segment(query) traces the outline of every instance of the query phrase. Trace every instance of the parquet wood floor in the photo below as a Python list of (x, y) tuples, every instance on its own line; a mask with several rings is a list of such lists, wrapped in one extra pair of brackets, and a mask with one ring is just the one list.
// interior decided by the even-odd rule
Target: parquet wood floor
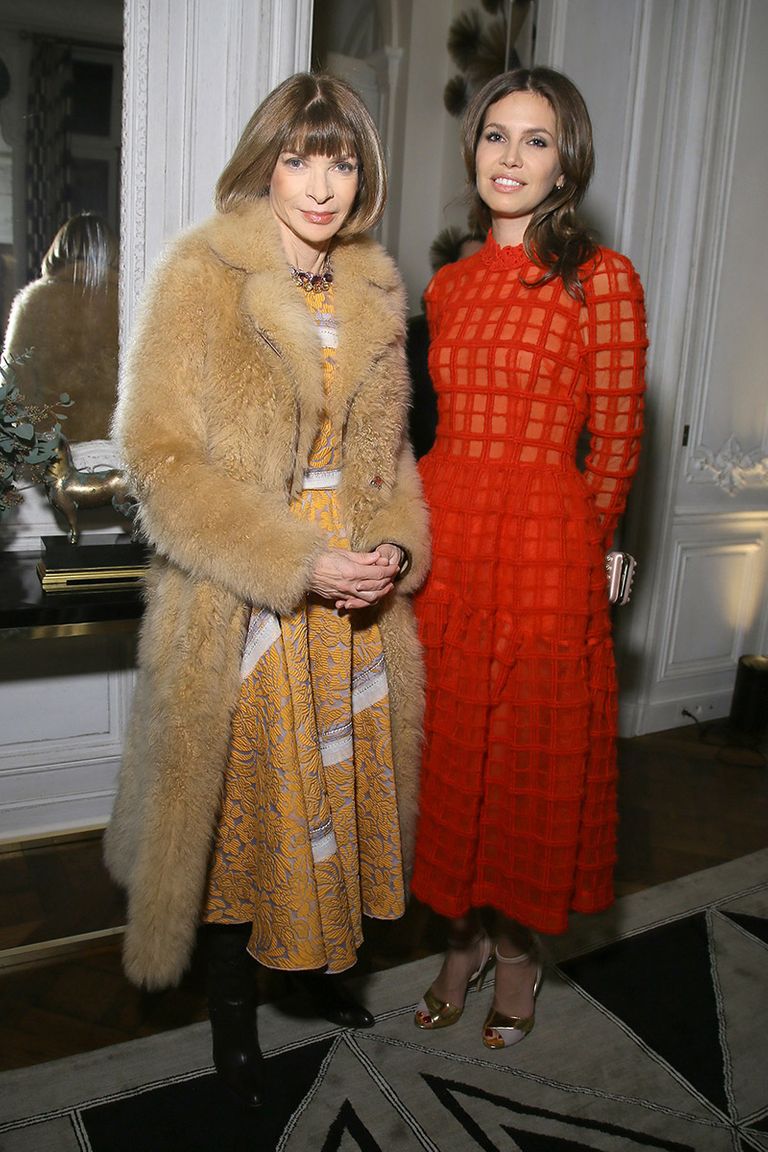
[[(206, 1018), (202, 965), (198, 957), (179, 988), (151, 995), (130, 986), (120, 970), (120, 934), (87, 940), (70, 939), (119, 928), (124, 918), (124, 901), (107, 876), (101, 861), (98, 832), (0, 847), (0, 1069), (25, 1066), (178, 1027)], [(704, 728), (691, 727), (620, 741), (620, 826), (616, 889), (621, 896), (754, 852), (768, 844), (768, 747), (748, 747), (721, 724)], [(443, 949), (443, 927), (416, 904), (397, 925), (369, 924), (360, 962), (361, 971), (377, 970)], [(259, 988), (262, 999), (272, 999), (286, 991), (281, 975), (264, 972)]]

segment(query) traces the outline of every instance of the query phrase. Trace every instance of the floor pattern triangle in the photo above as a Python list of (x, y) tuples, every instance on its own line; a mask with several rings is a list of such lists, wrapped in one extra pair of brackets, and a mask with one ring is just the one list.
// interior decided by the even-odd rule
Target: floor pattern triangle
[(217, 1147), (221, 1152), (251, 1152), (255, 1148), (273, 1148), (320, 1073), (335, 1040), (329, 1039), (280, 1054), (266, 1061), (266, 1094), (270, 1102), (270, 1108), (247, 1111), (241, 1107), (213, 1073), (160, 1087), (137, 1097), (133, 1095), (81, 1110), (81, 1121), (90, 1142), (90, 1152), (134, 1152), (147, 1146), (146, 1142), (151, 1132), (151, 1152), (209, 1152)]
[(322, 1152), (340, 1152), (345, 1135), (350, 1139), (343, 1144), (345, 1152), (353, 1152), (350, 1144), (361, 1152), (384, 1152), (369, 1130), (360, 1119), (349, 1101), (345, 1100), (339, 1111), (335, 1122), (331, 1125), (325, 1142), (322, 1147)]
[(702, 911), (616, 942), (593, 953), (561, 964), (561, 970), (618, 1019), (721, 1111), (727, 1113), (728, 1103), (723, 1084), (724, 1070), (720, 1039), (720, 1020), (712, 971), (707, 915)]
[(724, 911), (723, 914), (734, 923), (764, 943), (768, 945), (768, 919), (761, 917), (740, 913)]

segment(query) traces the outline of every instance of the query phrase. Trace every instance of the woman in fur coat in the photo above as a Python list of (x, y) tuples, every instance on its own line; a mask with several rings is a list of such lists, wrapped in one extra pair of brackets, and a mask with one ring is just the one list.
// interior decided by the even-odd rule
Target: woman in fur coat
[(19, 386), (28, 401), (56, 408), (62, 394), (68, 394), (74, 403), (67, 409), (64, 430), (69, 441), (87, 441), (107, 437), (117, 394), (118, 370), (118, 241), (105, 219), (90, 211), (73, 216), (59, 229), (42, 261), (41, 277), (20, 290), (14, 298), (7, 325), (3, 353), (6, 357), (23, 357), (14, 367)]
[(425, 575), (428, 549), (427, 514), (405, 429), (409, 391), (404, 355), (404, 292), (392, 260), (365, 232), (380, 218), (387, 192), (382, 150), (374, 124), (357, 94), (336, 78), (300, 74), (286, 80), (257, 108), (217, 185), (217, 215), (182, 235), (167, 251), (147, 292), (122, 383), (114, 429), (140, 505), (140, 523), (156, 554), (147, 583), (134, 708), (106, 850), (108, 866), (130, 897), (124, 961), (130, 979), (154, 989), (177, 981), (187, 964), (201, 921), (208, 945), (209, 997), (216, 1067), (243, 1102), (256, 1106), (263, 1092), (250, 959), (299, 976), (323, 1016), (345, 1026), (368, 1026), (374, 1020), (348, 993), (336, 975), (355, 964), (363, 915), (394, 920), (405, 910), (404, 860), (411, 842), (421, 738), (422, 668), (409, 597)]

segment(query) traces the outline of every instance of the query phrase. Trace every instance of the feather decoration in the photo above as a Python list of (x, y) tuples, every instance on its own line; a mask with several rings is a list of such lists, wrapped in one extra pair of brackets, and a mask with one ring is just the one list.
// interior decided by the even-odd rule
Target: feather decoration
[(444, 89), (443, 100), (445, 108), (452, 116), (457, 117), (462, 115), (468, 103), (470, 95), (469, 86), (465, 77), (458, 73), (448, 81)]
[(465, 68), (468, 77), (474, 86), (479, 86), (504, 71), (507, 29), (505, 20), (497, 19), (483, 29), (478, 38), (474, 55)]
[(461, 13), (451, 23), (448, 34), (447, 45), (450, 55), (459, 68), (466, 69), (471, 63), (477, 50), (482, 28), (480, 16), (477, 10), (473, 9)]
[(454, 225), (450, 225), (441, 230), (430, 247), (429, 254), (430, 264), (434, 272), (446, 264), (454, 262), (459, 259), (460, 244), (466, 239), (467, 233)]

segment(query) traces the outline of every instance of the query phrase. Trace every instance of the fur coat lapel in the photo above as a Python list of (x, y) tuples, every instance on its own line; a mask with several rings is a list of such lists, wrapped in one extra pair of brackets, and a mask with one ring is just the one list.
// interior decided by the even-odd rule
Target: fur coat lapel
[(211, 221), (209, 229), (211, 247), (225, 264), (245, 273), (242, 298), (244, 311), (252, 320), (257, 334), (281, 362), (295, 390), (299, 413), (299, 427), (292, 495), (298, 493), (310, 450), (326, 410), (336, 433), (342, 432), (350, 405), (364, 377), (381, 354), (400, 334), (405, 298), (394, 263), (373, 240), (357, 237), (353, 243), (337, 242), (332, 251), (335, 312), (342, 336), (337, 354), (334, 393), (325, 400), (317, 330), (305, 304), (290, 277), (277, 226), (267, 199), (244, 205)]
[(265, 198), (214, 218), (206, 227), (213, 251), (226, 264), (244, 273), (243, 306), (259, 336), (282, 362), (295, 389), (299, 413), (296, 465), (292, 494), (297, 494), (308, 456), (325, 410), (337, 433), (343, 430), (349, 407), (366, 373), (401, 331), (405, 296), (394, 264), (376, 242), (358, 236), (353, 243), (336, 242), (332, 251), (334, 278), (334, 307), (341, 337), (336, 356), (335, 388), (326, 403), (318, 345), (318, 331), (288, 272), (288, 265), (272, 210)]
[(371, 366), (398, 335), (405, 301), (394, 267), (374, 242), (366, 240), (353, 245), (339, 244), (333, 252), (335, 309), (342, 336), (337, 356), (337, 374), (341, 385), (329, 399), (329, 415), (338, 431), (343, 427), (350, 404), (358, 387)]

